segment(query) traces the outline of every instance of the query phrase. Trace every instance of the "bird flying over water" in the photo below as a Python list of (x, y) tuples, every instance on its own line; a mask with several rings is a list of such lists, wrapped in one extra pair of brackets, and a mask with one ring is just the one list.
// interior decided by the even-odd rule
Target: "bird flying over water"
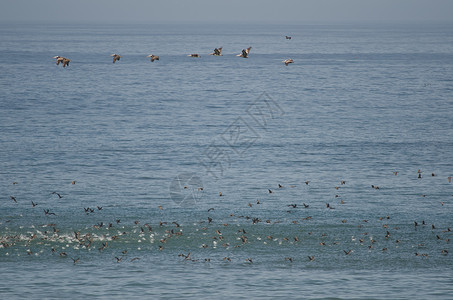
[(287, 59), (281, 62), (285, 63), (286, 67), (287, 66), (291, 63), (294, 63), (293, 59)]
[(121, 56), (117, 54), (111, 54), (111, 55), (113, 58), (113, 63), (116, 63), (114, 62), (119, 61), (122, 56)]
[(56, 63), (58, 66), (61, 62), (63, 67), (69, 66), (69, 63), (71, 60), (64, 57), (56, 56), (52, 57), (55, 59), (56, 59)]
[(218, 47), (220, 48), (215, 48), (213, 53), (210, 53), (210, 55), (218, 56), (222, 56), (221, 51), (222, 53), (222, 47)]
[(151, 62), (155, 62), (153, 61), (158, 60), (160, 59), (159, 56), (151, 54), (146, 57), (149, 57)]
[(198, 58), (202, 57), (198, 54), (191, 54), (187, 55), (190, 57), (194, 57)]
[(248, 56), (252, 47), (248, 47), (247, 49), (243, 49), (241, 54), (236, 55), (239, 57), (248, 58)]

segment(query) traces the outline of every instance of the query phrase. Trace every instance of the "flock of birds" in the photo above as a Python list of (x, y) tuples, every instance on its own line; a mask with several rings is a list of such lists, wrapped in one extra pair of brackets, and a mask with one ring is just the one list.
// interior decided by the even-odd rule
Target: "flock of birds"
[[(56, 64), (58, 65), (61, 63), (63, 67), (69, 66), (69, 64), (71, 60), (67, 58), (59, 56), (55, 56), (52, 58), (56, 59)], [(241, 53), (236, 55), (236, 56), (244, 58), (248, 58), (252, 47), (247, 47), (249, 48), (243, 49)], [(220, 48), (215, 48), (212, 53), (208, 54), (210, 55), (217, 56), (222, 56), (222, 47), (218, 47)], [(151, 54), (145, 57), (150, 58), (150, 61), (153, 62), (160, 59), (158, 55)], [(122, 57), (122, 56), (118, 54), (110, 54), (113, 58), (113, 63), (117, 62), (118, 60), (119, 62)], [(290, 63), (294, 63), (294, 59), (286, 59), (282, 61), (287, 67)], [(195, 54), (191, 54), (187, 55), (187, 56), (195, 58), (201, 58), (201, 55), (194, 53)], [(286, 39), (290, 40), (292, 38), (289, 36), (285, 36)]]
[[(76, 229), (72, 232), (61, 232), (56, 223), (59, 215), (43, 207), (44, 217), (50, 221), (46, 224), (30, 226), (35, 230), (26, 233), (6, 234), (0, 235), (0, 255), (8, 255), (14, 252), (7, 249), (25, 247), (27, 255), (40, 255), (48, 246), (51, 254), (61, 257), (70, 257), (71, 252), (73, 264), (80, 263), (80, 254), (82, 250), (103, 252), (112, 247), (111, 254), (111, 259), (118, 263), (128, 260), (132, 262), (141, 259), (137, 256), (129, 257), (128, 253), (132, 251), (126, 247), (135, 240), (143, 244), (149, 241), (152, 245), (159, 240), (157, 251), (164, 251), (167, 245), (176, 239), (181, 239), (186, 235), (190, 236), (186, 242), (195, 241), (200, 249), (223, 247), (226, 249), (245, 248), (257, 241), (264, 241), (264, 245), (275, 242), (281, 244), (286, 243), (295, 245), (309, 241), (308, 238), (287, 235), (277, 227), (257, 228), (261, 222), (269, 225), (282, 223), (286, 221), (267, 219), (247, 214), (229, 213), (230, 225), (222, 218), (218, 215), (213, 215), (215, 208), (208, 208), (206, 219), (184, 226), (178, 221), (162, 221), (153, 223), (149, 222), (143, 224), (138, 219), (131, 224), (123, 225), (124, 221), (119, 218), (105, 222), (98, 222), (83, 229)], [(381, 244), (381, 252), (386, 253), (389, 249), (391, 243), (398, 245), (409, 242), (404, 235), (398, 232), (400, 225), (386, 223), (392, 218), (388, 215), (379, 217), (379, 223), (373, 234), (366, 232), (361, 233), (362, 237), (353, 237), (354, 243), (364, 247), (368, 241), (368, 251), (372, 251)], [(352, 248), (341, 249), (342, 245), (350, 247), (350, 243), (342, 242), (337, 239), (332, 241), (325, 240), (330, 233), (319, 233), (309, 227), (307, 222), (313, 219), (312, 215), (298, 219), (294, 219), (286, 225), (293, 226), (304, 224), (300, 229), (292, 232), (306, 233), (319, 243), (319, 247), (334, 246), (346, 256), (352, 255), (356, 251)], [(453, 231), (448, 227), (440, 230), (435, 224), (431, 224), (432, 237), (412, 247), (419, 249), (427, 249), (426, 243), (435, 241), (449, 244)], [(192, 246), (187, 246), (188, 254), (179, 253), (178, 257), (182, 257), (184, 261), (198, 261), (211, 262), (211, 258), (195, 259)], [(310, 205), (305, 203), (291, 203), (284, 206), (288, 213), (296, 213), (300, 207), (305, 211), (309, 211)], [(85, 215), (92, 215), (103, 211), (103, 206), (83, 207)], [(406, 228), (413, 227), (416, 232), (418, 228), (428, 225), (424, 220), (413, 221), (413, 225), (405, 224)], [(365, 230), (365, 225), (371, 223), (368, 219), (363, 219), (357, 226), (358, 230)], [(316, 260), (316, 255), (312, 253), (306, 256), (306, 261), (310, 263)], [(429, 258), (429, 253), (416, 251), (415, 256)], [(341, 180), (335, 190), (339, 190), (346, 186), (346, 180)], [(287, 255), (281, 260), (292, 263), (296, 258)], [(49, 193), (59, 200), (65, 196), (58, 192)], [(444, 247), (439, 254), (444, 256), (448, 256), (448, 248)], [(225, 256), (219, 260), (226, 262), (231, 262), (233, 257)], [(11, 194), (10, 198), (16, 205), (21, 201)], [(275, 189), (268, 188), (266, 193), (271, 194), (278, 193)], [(245, 263), (253, 263), (254, 258), (246, 257)], [(330, 210), (335, 209), (330, 203), (326, 203), (325, 207)], [(286, 188), (281, 184), (277, 184), (276, 189), (281, 190)], [(247, 204), (246, 211), (255, 205), (251, 203)], [(256, 200), (256, 205), (263, 205), (263, 201)], [(3, 220), (6, 227), (12, 220)], [(422, 178), (422, 172), (418, 170), (418, 179)], [(379, 186), (371, 185), (372, 189), (379, 190)], [(31, 201), (33, 209), (39, 204)], [(306, 180), (305, 185), (310, 185), (312, 181)], [(447, 181), (451, 183), (453, 177), (449, 176)], [(159, 205), (158, 210), (163, 211), (164, 207)], [(213, 220), (217, 217), (221, 218), (217, 223)], [(340, 222), (344, 224), (349, 221), (344, 219)], [(179, 244), (178, 249), (186, 247)], [(258, 213), (252, 209), (249, 213)], [(218, 196), (225, 196), (221, 191)], [(431, 177), (438, 176), (432, 172)], [(192, 188), (184, 185), (184, 189)], [(203, 191), (198, 186), (197, 191)], [(341, 199), (341, 205), (346, 203)], [(288, 187), (295, 188), (296, 184)], [(393, 175), (398, 176), (396, 170)], [(77, 183), (73, 180), (72, 185)], [(441, 202), (442, 206), (446, 203)]]

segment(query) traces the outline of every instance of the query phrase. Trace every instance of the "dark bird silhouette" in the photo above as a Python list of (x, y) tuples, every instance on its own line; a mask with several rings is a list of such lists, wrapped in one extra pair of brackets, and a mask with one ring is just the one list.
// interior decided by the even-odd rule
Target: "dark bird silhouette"
[(288, 40), (291, 40), (293, 38), (290, 36), (286, 36), (284, 37)]
[(59, 198), (60, 199), (64, 196), (60, 196), (62, 195), (56, 192), (52, 192), (51, 194), (56, 194)]
[(116, 257), (115, 258), (117, 261), (117, 263), (121, 262), (123, 258), (123, 257), (120, 258)]
[(198, 54), (190, 54), (187, 56), (192, 57), (199, 58), (202, 57)]
[(308, 205), (304, 203), (303, 204), (304, 208), (309, 208), (309, 205)]
[(32, 207), (34, 207), (38, 205), (39, 204), (32, 202), (34, 201), (31, 201)]
[(44, 208), (43, 210), (46, 216), (47, 215), (56, 215), (56, 214), (52, 212), (51, 213), (49, 209), (45, 210)]
[(111, 54), (111, 55), (113, 58), (113, 63), (116, 63), (114, 62), (119, 61), (122, 56), (121, 56), (117, 54)]
[(273, 193), (273, 191), (269, 189), (268, 190), (269, 193)]
[(315, 260), (315, 256), (308, 256), (309, 261), (311, 262)]
[(73, 261), (74, 266), (80, 259), (80, 257), (76, 259), (72, 258), (71, 258)]
[(293, 262), (293, 258), (291, 257), (285, 257), (285, 261), (288, 261)]
[(348, 255), (353, 251), (351, 250), (347, 251), (343, 250), (346, 255)]
[(208, 212), (215, 210), (214, 208), (210, 208), (209, 207)]
[(17, 201), (16, 197), (12, 196), (10, 196), (10, 199), (14, 201), (16, 204), (17, 202)]

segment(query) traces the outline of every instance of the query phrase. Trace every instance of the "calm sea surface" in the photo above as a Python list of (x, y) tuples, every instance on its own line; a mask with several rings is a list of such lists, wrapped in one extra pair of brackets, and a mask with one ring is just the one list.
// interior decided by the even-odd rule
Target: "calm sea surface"
[[(450, 25), (386, 26), (355, 25), (255, 26), (144, 25), (108, 26), (0, 25), (0, 271), (0, 299), (26, 298), (112, 298), (169, 299), (296, 298), (453, 299), (453, 185), (447, 180), (453, 173), (453, 29)], [(67, 68), (54, 64), (56, 54), (72, 60)], [(252, 49), (247, 59), (235, 56), (251, 45)], [(208, 55), (217, 47), (223, 47), (222, 57)], [(112, 65), (112, 52), (122, 55), (121, 60)], [(147, 54), (159, 55), (161, 60), (150, 63)], [(281, 61), (292, 57), (295, 63), (285, 66)], [(186, 56), (193, 53), (201, 54), (201, 59)]]

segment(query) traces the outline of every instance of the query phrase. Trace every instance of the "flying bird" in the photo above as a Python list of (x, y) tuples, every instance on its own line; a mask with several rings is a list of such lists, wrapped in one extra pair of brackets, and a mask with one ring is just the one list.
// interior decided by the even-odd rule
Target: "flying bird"
[(292, 63), (294, 63), (293, 59), (287, 59), (281, 62), (285, 63), (286, 67), (287, 66)]
[(113, 63), (116, 63), (114, 62), (119, 61), (122, 56), (121, 56), (117, 54), (111, 54), (111, 55), (113, 58)]
[(248, 58), (248, 56), (252, 47), (248, 47), (247, 49), (243, 49), (241, 54), (236, 55), (239, 57)]
[(149, 57), (151, 62), (155, 62), (153, 61), (158, 60), (160, 59), (159, 56), (151, 54), (146, 57)]
[(213, 53), (210, 53), (210, 55), (218, 56), (222, 56), (221, 51), (222, 53), (222, 47), (218, 47), (220, 48), (215, 48)]
[(52, 58), (56, 59), (56, 63), (58, 66), (61, 62), (63, 67), (69, 66), (69, 63), (71, 60), (64, 57), (56, 56)]
[(191, 54), (187, 56), (192, 57), (200, 58), (201, 56), (198, 54)]

